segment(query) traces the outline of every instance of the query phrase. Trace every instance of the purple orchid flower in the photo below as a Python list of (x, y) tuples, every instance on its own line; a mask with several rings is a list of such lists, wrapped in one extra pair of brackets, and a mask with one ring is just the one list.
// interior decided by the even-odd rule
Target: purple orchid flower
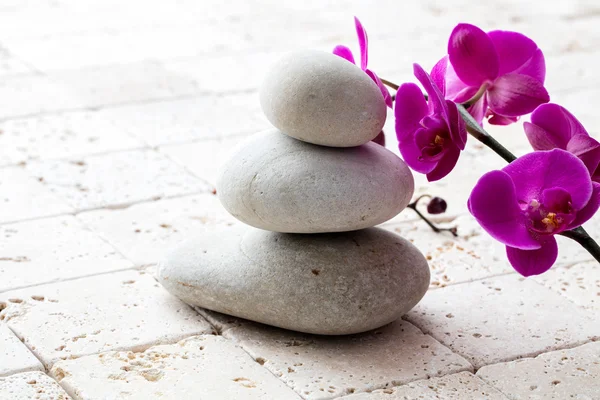
[[(383, 95), (385, 102), (388, 107), (392, 108), (392, 98), (388, 90), (377, 75), (367, 67), (368, 61), (368, 37), (366, 32), (359, 20), (355, 16), (355, 25), (359, 43), (361, 59), (360, 68), (376, 83)], [(347, 46), (339, 45), (334, 48), (333, 53), (334, 54), (347, 60), (354, 64), (356, 64), (352, 51)]]
[(562, 149), (568, 151), (581, 159), (588, 169), (591, 176), (592, 181), (600, 183), (600, 143), (589, 135), (583, 126), (568, 110), (556, 104), (543, 104), (534, 111), (531, 116), (531, 123), (525, 122), (524, 127), (527, 137), (534, 150), (550, 150), (556, 148)]
[(532, 40), (520, 33), (507, 31), (492, 31), (487, 34), (476, 26), (468, 24), (458, 24), (452, 32), (448, 44), (448, 55), (441, 59), (432, 70), (432, 77), (437, 84), (444, 89), (445, 97), (459, 103), (463, 103), (473, 98), (482, 90), (484, 94), (468, 109), (472, 116), (481, 124), (485, 116), (489, 118), (488, 123), (498, 125), (506, 125), (517, 121), (518, 117), (532, 112), (538, 105), (549, 102), (549, 95), (543, 85), (545, 77), (545, 60), (542, 52)]
[(432, 79), (419, 64), (414, 64), (414, 74), (423, 86), (428, 95), (427, 102), (420, 88), (415, 83), (406, 83), (400, 86), (396, 94), (395, 116), (396, 120), (396, 132), (399, 143), (399, 149), (406, 163), (415, 171), (426, 174), (428, 181), (439, 180), (445, 176), (453, 169), (457, 162), (461, 152), (465, 147), (467, 136), (465, 125), (458, 112), (456, 104), (449, 100), (445, 100), (443, 95)]
[(492, 171), (482, 176), (474, 188), (468, 201), (468, 209), (480, 224), (492, 237), (506, 245), (508, 259), (515, 270), (525, 277), (540, 274), (548, 270), (556, 260), (558, 252), (555, 234), (578, 227), (592, 217), (600, 207), (600, 184), (592, 181), (586, 167), (582, 161), (570, 153), (561, 149), (533, 152), (519, 158), (501, 170)]

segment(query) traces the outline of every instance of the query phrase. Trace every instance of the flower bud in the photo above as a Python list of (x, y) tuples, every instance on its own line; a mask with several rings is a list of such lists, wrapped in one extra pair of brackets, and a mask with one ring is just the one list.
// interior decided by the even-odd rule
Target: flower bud
[(435, 197), (430, 200), (430, 201), (427, 206), (427, 210), (429, 214), (440, 214), (445, 212), (447, 208), (447, 204), (445, 200), (439, 197)]

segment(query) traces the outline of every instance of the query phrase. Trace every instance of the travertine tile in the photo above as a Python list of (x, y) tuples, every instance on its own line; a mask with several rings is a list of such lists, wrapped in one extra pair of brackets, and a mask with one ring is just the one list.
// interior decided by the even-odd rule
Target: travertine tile
[(427, 335), (423, 335), (418, 329), (405, 321), (399, 320), (382, 328), (363, 334), (358, 335), (331, 337), (302, 334), (250, 323), (227, 330), (223, 334), (240, 344), (256, 361), (262, 364), (306, 399), (331, 399), (342, 395), (406, 383), (415, 380), (457, 372), (471, 370), (471, 365), (458, 355), (454, 354)]
[(27, 372), (9, 376), (4, 378), (0, 378), (0, 400), (69, 400), (71, 399), (63, 389), (58, 385), (56, 381), (52, 379), (45, 374), (40, 372)]
[(271, 67), (285, 52), (278, 52), (252, 52), (225, 54), (215, 57), (197, 57), (180, 59), (162, 62), (165, 69), (190, 76), (196, 81), (200, 90), (222, 93), (257, 90)]
[(592, 308), (600, 310), (600, 265), (596, 260), (587, 262), (561, 268), (553, 268), (544, 274), (533, 278), (538, 282), (551, 289), (563, 295), (570, 300), (579, 305), (588, 308)]
[[(471, 281), (504, 273), (503, 269), (504, 265), (493, 261), (484, 254), (478, 254), (458, 238), (454, 238), (450, 232), (435, 233), (424, 221), (419, 220), (411, 223), (383, 225), (382, 228), (389, 230), (403, 237), (411, 242), (421, 251), (428, 261), (431, 273), (431, 283), (430, 288), (438, 288), (453, 284)], [(450, 224), (438, 224), (441, 226), (453, 226)]]
[(66, 202), (54, 194), (35, 178), (31, 176), (21, 167), (8, 167), (6, 168), (0, 168), (0, 223), (4, 223), (72, 212), (73, 210)]
[(127, 134), (110, 122), (103, 118), (99, 112), (69, 112), (60, 114), (8, 120), (0, 124), (0, 164), (11, 164), (36, 159), (60, 158), (81, 156), (90, 154), (142, 147), (145, 146), (142, 142)]
[(190, 237), (204, 233), (210, 235), (215, 228), (222, 228), (240, 223), (223, 208), (215, 195), (209, 193), (134, 205), (123, 210), (98, 210), (79, 214), (78, 218), (104, 238), (137, 265), (144, 265), (158, 262), (167, 250)]
[(457, 374), (447, 375), (442, 377), (425, 380), (415, 381), (403, 386), (380, 389), (372, 392), (352, 395), (342, 398), (349, 400), (412, 400), (416, 399), (433, 400), (508, 400), (503, 394), (469, 372), (462, 372)]
[[(5, 323), (0, 323), (0, 377), (22, 372), (40, 370), (44, 369), (41, 363), (13, 333)], [(0, 309), (6, 307), (6, 303), (0, 302)], [(0, 398), (2, 393), (0, 389)]]
[(113, 399), (142, 400), (159, 398), (180, 399), (282, 399), (301, 399), (294, 392), (251, 358), (241, 349), (222, 337), (214, 336), (197, 336), (182, 341), (176, 344), (152, 347), (142, 353), (126, 352), (111, 352), (83, 357), (76, 360), (61, 361), (52, 368), (51, 373), (76, 400)]
[(468, 360), (477, 367), (523, 357), (528, 357), (545, 352), (579, 344), (600, 337), (600, 325), (595, 323), (596, 315), (568, 301), (561, 296), (531, 280), (525, 279), (514, 274), (451, 286), (428, 292), (420, 303), (407, 314), (405, 318)]
[(48, 73), (49, 78), (67, 88), (70, 94), (79, 100), (80, 104), (85, 107), (92, 107), (162, 99), (195, 94), (199, 92), (195, 82), (191, 78), (166, 71), (162, 66), (155, 62), (141, 62), (129, 64), (87, 68), (72, 70), (61, 70)]
[(167, 146), (160, 148), (161, 152), (167, 155), (173, 160), (186, 168), (194, 174), (213, 185), (216, 185), (216, 181), (220, 167), (228, 159), (228, 155), (234, 147), (246, 138), (246, 135), (230, 137), (204, 140), (197, 142), (178, 145)]
[(511, 400), (539, 399), (554, 399), (558, 400), (569, 399), (600, 399), (600, 342), (594, 342), (572, 349), (546, 353), (537, 357), (483, 367), (477, 372), (477, 376), (504, 393)]
[(122, 130), (134, 135), (153, 147), (164, 144), (186, 142), (202, 139), (214, 139), (246, 133), (254, 133), (271, 127), (262, 113), (257, 93), (243, 93), (232, 95), (209, 95), (193, 98), (131, 105), (106, 109), (101, 112), (103, 116), (112, 121)]
[(27, 116), (40, 113), (61, 110), (77, 108), (82, 106), (80, 100), (63, 85), (52, 80), (45, 76), (37, 74), (26, 74), (6, 77), (0, 80), (0, 119)]
[(74, 216), (62, 216), (53, 218), (1, 225), (0, 230), (0, 277), (0, 292), (22, 287), (134, 267), (132, 263), (119, 254), (115, 249), (83, 225)]
[(152, 150), (136, 150), (64, 160), (49, 160), (28, 164), (28, 169), (31, 174), (40, 178), (47, 187), (78, 210), (121, 205), (164, 197), (203, 192), (208, 192), (213, 189), (205, 182), (189, 174), (181, 167), (164, 156)]
[(47, 367), (59, 360), (111, 350), (126, 350), (140, 351), (157, 344), (170, 343), (192, 335), (213, 332), (205, 320), (186, 305), (166, 292), (151, 276), (137, 271), (120, 272), (13, 291), (0, 294), (0, 300), (9, 306), (0, 313), (0, 317), (27, 345)]

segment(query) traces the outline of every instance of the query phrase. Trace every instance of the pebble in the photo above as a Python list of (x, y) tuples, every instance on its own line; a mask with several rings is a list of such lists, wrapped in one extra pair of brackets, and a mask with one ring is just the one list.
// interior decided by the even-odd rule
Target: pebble
[(158, 267), (158, 281), (172, 294), (189, 304), (262, 323), (306, 333), (333, 335), (359, 333), (380, 327), (395, 320), (415, 306), (427, 291), (430, 277), (429, 267), (424, 257), (411, 243), (397, 235), (379, 228), (373, 228), (352, 232), (306, 235), (277, 233), (240, 226), (189, 240), (167, 254)]
[(222, 204), (229, 213), (246, 224), (266, 230), (291, 233), (318, 233), (352, 231), (374, 226), (390, 220), (406, 208), (413, 194), (414, 182), (411, 172), (403, 161), (389, 150), (372, 142), (353, 148), (336, 148), (312, 145), (281, 134), (275, 129), (254, 135), (241, 143), (222, 167), (217, 180), (217, 193)]
[(260, 89), (260, 100), (263, 111), (269, 121), (287, 135), (314, 144), (337, 147), (349, 147), (361, 145), (375, 138), (380, 132), (386, 120), (387, 110), (383, 97), (378, 87), (367, 74), (355, 65), (342, 58), (327, 52), (304, 50), (290, 53), (275, 63), (266, 77)]

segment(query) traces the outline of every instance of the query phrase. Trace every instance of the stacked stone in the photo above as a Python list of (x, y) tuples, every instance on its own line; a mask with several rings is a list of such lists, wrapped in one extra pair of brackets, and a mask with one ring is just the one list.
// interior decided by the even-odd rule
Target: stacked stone
[(411, 173), (403, 161), (390, 151), (371, 141), (379, 134), (385, 122), (387, 111), (381, 92), (367, 74), (346, 60), (325, 52), (304, 51), (290, 54), (274, 66), (260, 90), (261, 106), (268, 119), (276, 128), (253, 136), (239, 145), (222, 168), (217, 184), (219, 199), (227, 211), (248, 226), (192, 239), (171, 252), (159, 266), (159, 281), (171, 292), (187, 303), (220, 312), (288, 329), (317, 334), (351, 334), (374, 329), (393, 321), (416, 305), (429, 287), (429, 268), (422, 254), (409, 242), (397, 235), (374, 226), (394, 217), (407, 206), (413, 194), (414, 182)]

